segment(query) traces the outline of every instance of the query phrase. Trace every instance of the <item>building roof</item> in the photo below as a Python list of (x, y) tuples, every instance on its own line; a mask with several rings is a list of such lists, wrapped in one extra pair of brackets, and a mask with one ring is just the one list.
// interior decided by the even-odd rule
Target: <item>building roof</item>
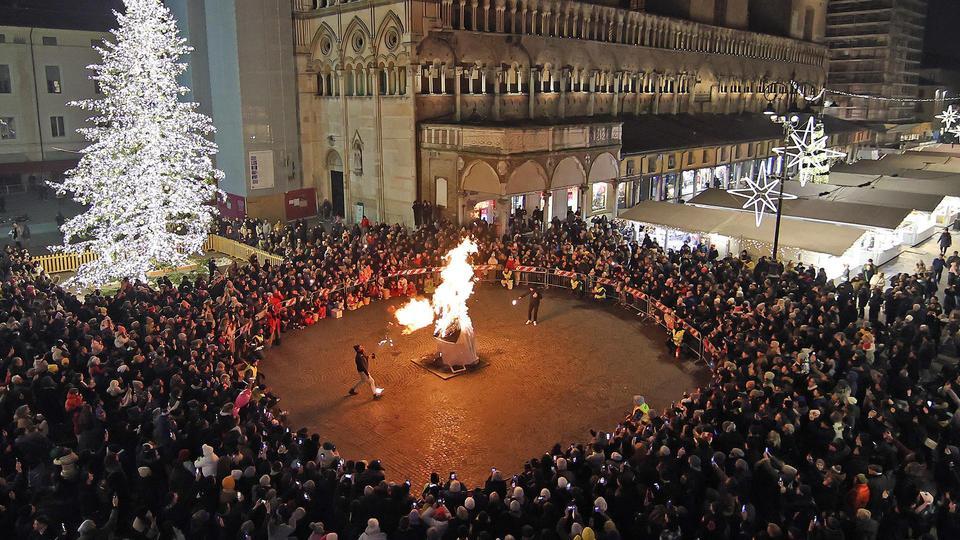
[(116, 26), (116, 20), (112, 13), (114, 9), (122, 11), (122, 0), (0, 0), (0, 11), (3, 15), (0, 19), (0, 26), (96, 31), (107, 31)]
[[(769, 117), (758, 113), (739, 114), (664, 114), (623, 117), (622, 154), (635, 154), (710, 146), (718, 146), (764, 140), (779, 139), (783, 137), (783, 130), (781, 126), (772, 122)], [(853, 132), (868, 129), (866, 125), (826, 116), (823, 119), (827, 133)]]
[[(774, 219), (765, 219), (758, 228), (752, 213), (699, 207), (658, 201), (644, 201), (633, 207), (620, 213), (619, 218), (695, 233), (711, 233), (736, 238), (741, 238), (768, 243), (772, 242), (774, 235)], [(865, 228), (793, 219), (788, 218), (781, 221), (780, 245), (785, 248), (791, 248), (837, 256), (843, 256), (866, 232)]]
[[(911, 213), (913, 209), (881, 206), (849, 202), (840, 202), (815, 198), (809, 199), (783, 200), (783, 216), (817, 221), (879, 228), (893, 230), (897, 229)], [(692, 205), (742, 210), (744, 199), (719, 189), (707, 189), (691, 199), (688, 203)]]

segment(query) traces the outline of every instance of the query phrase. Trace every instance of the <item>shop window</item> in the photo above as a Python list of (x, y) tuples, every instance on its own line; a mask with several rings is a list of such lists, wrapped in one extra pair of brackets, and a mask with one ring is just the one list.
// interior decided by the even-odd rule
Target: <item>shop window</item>
[(592, 185), (592, 195), (591, 210), (595, 212), (606, 210), (606, 202), (608, 185), (605, 183), (597, 183)]

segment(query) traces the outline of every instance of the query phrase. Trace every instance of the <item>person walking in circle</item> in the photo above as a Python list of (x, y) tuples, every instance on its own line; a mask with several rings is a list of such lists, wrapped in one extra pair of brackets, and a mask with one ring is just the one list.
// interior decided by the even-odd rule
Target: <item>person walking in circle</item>
[(370, 358), (368, 358), (364, 349), (361, 345), (358, 344), (353, 347), (356, 353), (355, 358), (356, 368), (359, 375), (359, 380), (349, 391), (349, 395), (357, 395), (358, 389), (365, 385), (369, 385), (374, 398), (377, 399), (382, 395), (383, 389), (377, 387), (374, 378), (370, 375), (369, 368), (369, 364)]
[(530, 295), (530, 299), (528, 307), (528, 318), (525, 324), (530, 326), (531, 322), (536, 327), (538, 323), (538, 314), (539, 308), (543, 295), (543, 291), (538, 287), (530, 287), (528, 291), (519, 297), (522, 298)]
[(948, 249), (952, 244), (952, 236), (947, 228), (944, 228), (938, 240), (941, 255), (945, 255)]

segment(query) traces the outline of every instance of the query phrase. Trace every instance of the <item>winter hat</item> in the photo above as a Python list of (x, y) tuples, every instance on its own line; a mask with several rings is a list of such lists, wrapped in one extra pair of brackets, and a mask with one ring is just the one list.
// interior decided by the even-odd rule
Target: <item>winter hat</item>
[(601, 513), (602, 512), (606, 512), (608, 508), (607, 501), (601, 496), (595, 499), (594, 503), (594, 507), (599, 509)]
[(223, 490), (228, 491), (233, 491), (235, 487), (235, 480), (233, 476), (227, 476), (223, 478), (221, 483)]
[(521, 511), (521, 505), (519, 501), (514, 499), (510, 502), (509, 511), (515, 513), (520, 513)]
[(270, 476), (266, 474), (265, 474), (260, 477), (259, 484), (263, 487), (265, 487), (270, 486), (271, 482)]
[(467, 497), (464, 502), (464, 505), (466, 509), (471, 511), (475, 509), (475, 499), (472, 497)]
[(557, 484), (558, 488), (562, 489), (566, 489), (568, 485), (568, 481), (564, 476), (563, 478), (562, 476), (558, 478)]
[(232, 469), (234, 470), (231, 470), (230, 474), (235, 481), (239, 481), (242, 477), (243, 473), (241, 470), (237, 469)]
[(255, 466), (251, 465), (247, 467), (246, 467), (243, 472), (243, 477), (246, 478), (253, 478), (255, 475), (256, 471)]

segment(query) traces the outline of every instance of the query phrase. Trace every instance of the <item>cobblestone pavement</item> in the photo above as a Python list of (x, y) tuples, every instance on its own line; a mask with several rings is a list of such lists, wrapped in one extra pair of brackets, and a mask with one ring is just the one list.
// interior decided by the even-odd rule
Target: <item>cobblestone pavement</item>
[[(587, 442), (590, 428), (610, 429), (630, 410), (634, 394), (642, 394), (653, 407), (664, 407), (707, 379), (707, 371), (688, 360), (679, 363), (665, 348), (666, 332), (615, 306), (603, 307), (573, 298), (568, 291), (549, 290), (540, 309), (540, 326), (525, 326), (526, 305), (511, 306), (510, 300), (520, 293), (484, 284), (470, 301), (470, 311), (476, 329), (478, 352), (490, 365), (446, 381), (410, 361), (435, 350), (435, 342), (427, 328), (404, 337), (394, 324), (389, 309), (403, 302), (395, 299), (346, 313), (342, 319), (327, 319), (310, 328), (284, 334), (283, 344), (270, 350), (261, 368), (272, 390), (281, 397), (280, 406), (289, 412), (293, 426), (305, 426), (335, 444), (346, 459), (382, 459), (390, 480), (424, 482), (433, 469), (444, 474), (454, 469), (470, 485), (485, 480), (491, 466), (511, 474), (519, 471), (526, 460), (546, 452), (556, 443)], [(352, 348), (355, 342), (378, 354), (370, 369), (378, 384), (386, 389), (383, 398), (374, 402), (367, 388), (351, 398), (346, 391), (357, 381)], [(393, 338), (393, 345), (377, 343), (387, 337)]]

